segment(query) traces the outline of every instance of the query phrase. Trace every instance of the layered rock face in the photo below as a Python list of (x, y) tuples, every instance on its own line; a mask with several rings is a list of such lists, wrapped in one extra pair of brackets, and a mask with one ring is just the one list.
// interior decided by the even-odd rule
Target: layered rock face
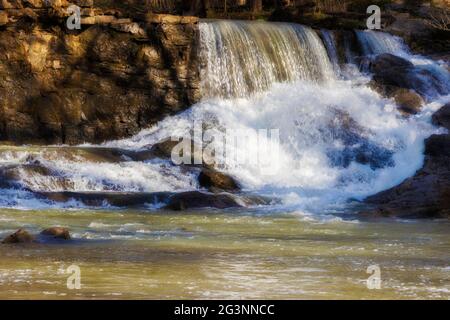
[(81, 30), (69, 30), (66, 24), (69, 14), (67, 9), (72, 4), (64, 0), (43, 1), (37, 0), (20, 1), (2, 0), (0, 4), (0, 141), (8, 141), (16, 143), (59, 144), (77, 144), (85, 142), (97, 143), (131, 135), (169, 115), (186, 109), (199, 99), (199, 77), (195, 51), (198, 39), (198, 18), (149, 14), (130, 5), (117, 8), (102, 7), (100, 1), (79, 0), (71, 2), (81, 7)]

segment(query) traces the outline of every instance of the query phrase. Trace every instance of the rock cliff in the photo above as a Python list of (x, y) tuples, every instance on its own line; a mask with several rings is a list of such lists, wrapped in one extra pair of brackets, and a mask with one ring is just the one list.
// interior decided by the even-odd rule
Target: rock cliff
[[(64, 0), (1, 0), (0, 5), (0, 140), (16, 143), (61, 144), (97, 143), (134, 134), (168, 115), (183, 110), (199, 100), (199, 87), (198, 70), (195, 51), (198, 37), (198, 18), (151, 14), (133, 6), (113, 7), (101, 4), (108, 1), (74, 0), (70, 3)], [(69, 30), (66, 23), (69, 16), (68, 9), (72, 2), (81, 8), (81, 29)]]

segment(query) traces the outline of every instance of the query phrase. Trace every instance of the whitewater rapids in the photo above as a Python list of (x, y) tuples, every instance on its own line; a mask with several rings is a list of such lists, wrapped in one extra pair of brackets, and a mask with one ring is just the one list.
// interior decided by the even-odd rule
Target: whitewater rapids
[[(200, 122), (222, 134), (226, 130), (241, 130), (257, 136), (258, 130), (279, 130), (279, 140), (273, 149), (280, 152), (266, 152), (263, 160), (276, 165), (277, 171), (266, 175), (259, 166), (250, 162), (229, 165), (221, 169), (242, 183), (244, 191), (278, 197), (283, 200), (282, 205), (274, 206), (275, 210), (295, 210), (312, 213), (320, 213), (343, 209), (351, 198), (358, 200), (394, 186), (415, 173), (423, 164), (424, 139), (441, 130), (431, 125), (430, 116), (449, 100), (450, 96), (439, 97), (427, 104), (419, 114), (406, 118), (399, 113), (393, 101), (382, 97), (368, 87), (369, 76), (357, 72), (344, 78), (339, 76), (340, 70), (330, 37), (326, 38), (327, 46), (313, 29), (299, 25), (281, 23), (273, 24), (257, 22), (207, 21), (200, 23), (200, 56), (202, 63), (201, 78), (203, 99), (185, 112), (168, 118), (130, 138), (106, 143), (100, 147), (143, 150), (163, 139), (173, 136), (179, 137), (190, 133), (195, 122)], [(70, 182), (70, 191), (84, 192), (97, 191), (131, 192), (184, 191), (199, 189), (196, 176), (162, 160), (138, 161), (125, 161), (117, 163), (91, 163), (79, 160), (45, 157), (41, 151), (33, 157)], [(409, 54), (399, 39), (382, 33), (356, 32), (366, 55), (392, 52), (434, 71), (445, 81), (449, 75), (441, 66), (427, 59)], [(0, 207), (29, 208), (56, 206), (36, 199), (28, 191), (7, 190), (0, 192)], [(23, 173), (34, 191), (63, 191), (47, 177), (30, 177)], [(0, 163), (25, 163), (29, 152), (25, 148), (20, 155), (4, 152), (0, 153)], [(242, 145), (246, 152), (255, 157), (260, 156), (257, 146)], [(63, 206), (71, 207), (77, 204), (71, 203)], [(265, 144), (275, 143), (268, 139)]]

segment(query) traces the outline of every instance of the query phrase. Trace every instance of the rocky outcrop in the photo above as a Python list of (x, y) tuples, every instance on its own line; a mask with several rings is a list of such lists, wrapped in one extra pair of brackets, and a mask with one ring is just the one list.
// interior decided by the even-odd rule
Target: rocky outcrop
[(199, 183), (201, 187), (209, 189), (211, 191), (228, 191), (235, 192), (240, 190), (239, 183), (232, 177), (221, 172), (206, 168), (200, 172), (198, 179)]
[[(195, 142), (188, 138), (182, 138), (176, 139), (168, 138), (151, 145), (148, 151), (141, 151), (141, 157), (157, 157), (163, 159), (169, 159), (176, 160), (177, 164), (209, 167), (214, 165), (215, 159), (206, 152), (203, 145), (194, 143)], [(173, 159), (175, 155), (179, 159)]]
[(398, 110), (406, 116), (410, 115), (417, 114), (425, 104), (424, 99), (417, 93), (413, 90), (390, 85), (386, 85), (378, 83), (375, 81), (371, 81), (369, 84), (370, 87), (385, 97), (392, 98), (395, 102)]
[[(389, 217), (412, 218), (450, 218), (450, 134), (434, 135), (425, 141), (425, 160), (423, 168), (418, 171), (413, 177), (407, 179), (399, 185), (391, 189), (382, 192), (366, 199), (365, 202), (375, 206), (375, 208), (362, 213), (362, 215), (372, 217), (376, 216)], [(434, 121), (441, 124), (446, 124), (450, 123), (449, 108), (448, 104), (434, 115)]]
[(271, 199), (259, 196), (247, 195), (238, 195), (226, 193), (208, 193), (196, 191), (192, 191), (190, 192), (185, 192), (172, 195), (169, 199), (165, 208), (176, 211), (192, 209), (209, 208), (221, 209), (245, 207), (250, 206), (268, 205), (277, 199)]
[(32, 242), (41, 243), (47, 243), (53, 240), (70, 240), (71, 238), (69, 230), (67, 228), (59, 227), (52, 227), (46, 229), (42, 231), (38, 237), (36, 237), (24, 229), (20, 229), (14, 233), (4, 238), (1, 244), (15, 244), (34, 243)]
[(176, 113), (195, 103), (199, 97), (198, 70), (195, 51), (198, 36), (197, 27), (198, 18), (148, 14), (144, 11), (133, 10), (133, 6), (105, 7), (94, 5), (92, 1), (72, 1), (82, 7), (81, 30), (69, 30), (66, 25), (68, 1), (15, 1), (9, 0), (0, 3), (0, 141), (12, 141), (17, 143), (74, 144), (85, 142), (99, 143), (103, 141), (132, 135), (168, 115)]
[[(381, 91), (389, 93), (394, 96), (397, 95), (397, 99), (401, 102), (403, 100), (398, 98), (398, 94), (407, 90), (411, 90), (415, 92), (425, 99), (429, 99), (432, 96), (442, 95), (447, 93), (444, 84), (433, 73), (428, 70), (414, 66), (411, 62), (391, 54), (380, 54), (370, 63), (370, 70), (373, 74), (373, 81)], [(413, 111), (418, 108), (414, 105), (420, 101), (418, 98), (408, 98), (406, 101), (410, 100), (414, 103), (410, 106), (406, 105), (405, 109)]]
[(190, 209), (207, 208), (214, 208), (221, 209), (241, 207), (243, 206), (238, 202), (237, 198), (232, 195), (228, 194), (212, 194), (195, 191), (191, 191), (193, 192), (188, 192), (175, 194), (169, 198), (166, 208), (177, 211)]
[(122, 208), (143, 207), (154, 204), (165, 203), (172, 194), (168, 192), (144, 193), (135, 192), (131, 193), (127, 192), (73, 192), (64, 191), (66, 192), (43, 192), (35, 193), (38, 197), (52, 201), (62, 203), (74, 200), (88, 206), (99, 207), (103, 206), (106, 203), (112, 206)]
[[(425, 54), (450, 52), (450, 32), (439, 27), (439, 25), (444, 26), (445, 17), (445, 10), (450, 11), (449, 4), (444, 1), (434, 1), (433, 6), (427, 5), (426, 2), (422, 4), (418, 3), (409, 6), (405, 3), (399, 4), (393, 4), (387, 7), (383, 14), (389, 15), (392, 19), (386, 26), (385, 31), (396, 35), (402, 37), (413, 50)], [(436, 23), (436, 21), (441, 21), (441, 23)]]
[(35, 239), (32, 235), (25, 230), (23, 229), (19, 229), (19, 230), (12, 234), (7, 236), (2, 242), (2, 244), (13, 244), (26, 243), (30, 243), (34, 241)]
[(242, 194), (218, 193), (214, 193), (195, 191), (177, 193), (167, 192), (144, 193), (110, 192), (41, 192), (36, 194), (38, 197), (52, 201), (62, 203), (74, 200), (88, 206), (96, 206), (100, 207), (105, 205), (105, 203), (118, 208), (144, 208), (152, 205), (171, 210), (178, 210), (208, 208), (215, 208), (219, 209), (243, 207), (266, 205), (279, 201), (276, 199), (272, 199), (254, 195)]
[(435, 125), (441, 126), (449, 130), (450, 130), (450, 102), (449, 104), (445, 105), (432, 116), (432, 120)]
[(53, 227), (43, 230), (41, 233), (42, 236), (49, 237), (53, 239), (68, 240), (72, 239), (71, 238), (69, 229), (61, 227)]

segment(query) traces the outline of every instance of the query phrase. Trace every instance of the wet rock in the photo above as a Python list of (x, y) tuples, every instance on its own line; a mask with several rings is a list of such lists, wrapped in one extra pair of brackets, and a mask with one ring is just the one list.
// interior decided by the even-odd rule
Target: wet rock
[(200, 173), (198, 178), (199, 184), (201, 187), (209, 189), (210, 191), (217, 190), (222, 190), (235, 192), (240, 190), (240, 187), (237, 181), (232, 177), (218, 171), (210, 169), (203, 169)]
[(169, 197), (167, 204), (165, 208), (167, 209), (179, 211), (192, 209), (211, 208), (221, 209), (269, 205), (279, 201), (280, 200), (257, 195), (245, 194), (238, 194), (240, 195), (225, 193), (208, 193), (196, 191), (192, 191), (190, 192), (176, 193)]
[(26, 243), (30, 243), (34, 241), (34, 237), (25, 230), (23, 229), (19, 229), (19, 230), (12, 234), (6, 237), (2, 242), (4, 244), (11, 244)]
[(434, 124), (440, 126), (444, 127), (450, 130), (450, 104), (448, 104), (444, 106), (433, 115), (432, 119)]
[(71, 154), (74, 161), (78, 160), (73, 156), (83, 159), (88, 162), (109, 163), (116, 163), (128, 161), (133, 160), (136, 154), (135, 152), (122, 149), (110, 148), (98, 148), (88, 147), (86, 148), (79, 147), (75, 148), (64, 148), (69, 158)]
[(389, 98), (393, 99), (398, 107), (398, 110), (406, 116), (418, 113), (425, 104), (425, 102), (423, 98), (413, 90), (397, 87), (398, 86), (386, 85), (372, 81), (369, 84), (369, 86), (383, 96)]
[(52, 227), (42, 231), (41, 234), (42, 235), (54, 238), (55, 239), (70, 240), (71, 238), (70, 234), (69, 229), (61, 227)]
[(167, 209), (169, 209), (178, 211), (190, 209), (207, 208), (214, 208), (221, 209), (241, 207), (244, 205), (238, 201), (236, 197), (230, 194), (213, 194), (200, 192), (196, 191), (191, 192), (187, 192), (175, 194), (170, 197), (166, 206)]
[(425, 143), (426, 147), (425, 148), (425, 155), (426, 155), (439, 158), (450, 157), (450, 135), (433, 135), (427, 139)]
[(143, 207), (146, 205), (155, 205), (166, 202), (172, 193), (166, 192), (144, 193), (134, 192), (136, 193), (122, 192), (38, 192), (36, 195), (42, 198), (61, 203), (67, 202), (73, 200), (78, 201), (86, 206), (102, 207), (106, 204), (116, 207), (128, 208), (137, 207)]
[(49, 169), (39, 164), (25, 164), (23, 165), (12, 165), (8, 166), (0, 167), (0, 187), (5, 188), (18, 188), (29, 189), (33, 182), (36, 177), (41, 176), (49, 176), (52, 174)]
[(365, 202), (374, 206), (374, 208), (362, 212), (362, 216), (373, 217), (425, 218), (450, 218), (450, 135), (435, 135), (426, 140), (425, 163), (422, 169), (416, 172), (414, 176), (405, 180), (400, 185), (367, 198)]
[(417, 114), (421, 109), (425, 103), (421, 96), (414, 92), (414, 91), (401, 88), (398, 88), (392, 95), (401, 112), (408, 115), (411, 114)]
[(444, 84), (428, 70), (414, 66), (412, 63), (402, 58), (389, 54), (380, 54), (372, 62), (370, 68), (371, 72), (373, 72), (373, 81), (382, 87), (387, 86), (400, 88), (409, 90), (413, 90), (419, 94), (425, 99), (427, 99), (431, 96), (436, 96), (442, 94), (446, 94), (446, 89)]
[[(176, 162), (181, 162), (176, 164), (204, 166), (207, 167), (214, 165), (214, 159), (210, 157), (205, 153), (203, 151), (203, 147), (195, 144), (192, 140), (188, 139), (173, 140), (169, 138), (161, 141), (151, 146), (149, 151), (143, 151), (136, 154), (136, 158), (146, 158), (144, 157), (152, 158), (171, 159)], [(177, 155), (179, 159), (174, 159), (172, 155)], [(178, 148), (175, 151), (174, 148)]]
[(381, 73), (391, 68), (405, 68), (403, 69), (413, 68), (414, 66), (411, 62), (403, 58), (391, 54), (385, 53), (387, 54), (382, 54), (377, 56), (373, 62), (372, 60), (371, 67), (371, 71), (377, 74)]
[[(169, 159), (171, 158), (173, 148), (179, 144), (179, 141), (173, 141), (173, 140), (169, 138), (161, 141), (155, 144), (151, 147), (150, 151), (152, 155), (160, 158)], [(182, 152), (178, 155), (183, 156)], [(190, 146), (192, 146), (192, 142), (188, 144), (190, 144)]]

